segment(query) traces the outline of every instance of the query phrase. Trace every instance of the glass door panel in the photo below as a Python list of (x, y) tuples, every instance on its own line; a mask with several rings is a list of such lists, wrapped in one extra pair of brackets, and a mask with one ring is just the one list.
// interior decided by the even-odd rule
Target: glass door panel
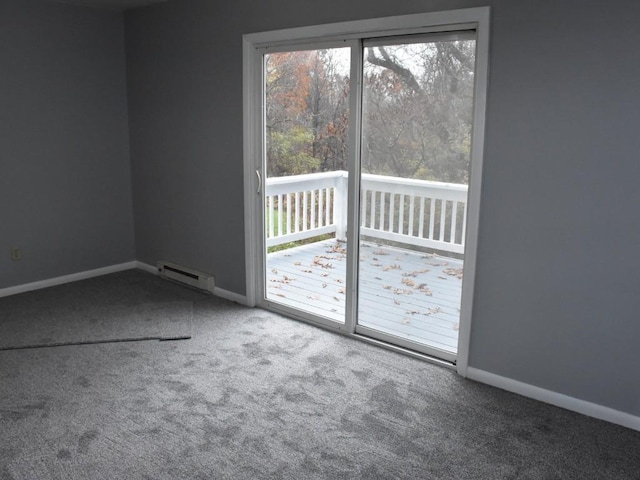
[(263, 231), (265, 250), (265, 299), (272, 303), (336, 322), (345, 323), (347, 175), (347, 156), (349, 105), (350, 48), (328, 48), (269, 53), (264, 56), (264, 169), (265, 175), (263, 205)]
[(454, 361), (457, 349), (464, 257), (464, 248), (472, 123), (475, 47), (473, 37), (459, 35), (437, 40), (414, 40), (410, 38), (364, 42), (363, 63), (358, 306), (357, 332)]

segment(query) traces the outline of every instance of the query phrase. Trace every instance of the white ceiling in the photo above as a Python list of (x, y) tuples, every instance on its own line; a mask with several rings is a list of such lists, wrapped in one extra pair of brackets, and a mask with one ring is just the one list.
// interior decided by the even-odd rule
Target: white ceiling
[(155, 3), (165, 2), (168, 0), (52, 0), (54, 1), (89, 7), (100, 8), (104, 8), (116, 10), (120, 10), (143, 6)]

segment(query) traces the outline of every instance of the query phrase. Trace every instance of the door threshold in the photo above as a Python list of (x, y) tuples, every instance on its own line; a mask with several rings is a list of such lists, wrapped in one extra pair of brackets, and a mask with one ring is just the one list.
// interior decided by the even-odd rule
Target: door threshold
[(414, 358), (430, 363), (432, 363), (452, 370), (456, 370), (456, 363), (445, 360), (429, 355), (379, 340), (359, 334), (354, 333), (347, 335), (370, 344), (371, 344)]
[(359, 333), (345, 331), (341, 326), (344, 327), (344, 324), (331, 325), (308, 318), (302, 315), (295, 315), (277, 308), (263, 308), (264, 310), (281, 315), (292, 320), (299, 321), (318, 328), (370, 344), (401, 354), (450, 369), (455, 371), (457, 367), (455, 361), (449, 361), (404, 347), (373, 338), (367, 336)]

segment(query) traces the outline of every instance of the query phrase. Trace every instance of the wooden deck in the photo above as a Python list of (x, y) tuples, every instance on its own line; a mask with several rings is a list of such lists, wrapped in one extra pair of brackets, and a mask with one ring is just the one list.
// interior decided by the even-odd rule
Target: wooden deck
[[(358, 323), (385, 333), (430, 346), (455, 354), (457, 348), (463, 260), (366, 243), (361, 246), (358, 309)], [(267, 260), (267, 298), (272, 301), (344, 323), (345, 297), (345, 245), (332, 239), (307, 245), (269, 254)]]

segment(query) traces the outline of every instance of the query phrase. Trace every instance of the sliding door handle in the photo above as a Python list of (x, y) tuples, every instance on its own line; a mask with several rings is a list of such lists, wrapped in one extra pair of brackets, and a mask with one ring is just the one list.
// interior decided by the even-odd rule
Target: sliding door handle
[(261, 194), (262, 186), (262, 180), (260, 171), (259, 168), (256, 172), (258, 185), (256, 194)]

